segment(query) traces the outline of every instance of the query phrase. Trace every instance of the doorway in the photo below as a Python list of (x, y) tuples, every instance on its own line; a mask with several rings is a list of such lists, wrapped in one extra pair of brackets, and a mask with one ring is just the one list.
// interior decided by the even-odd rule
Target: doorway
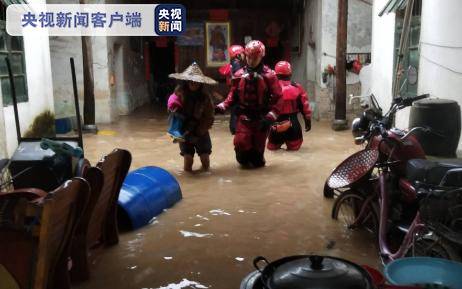
[(150, 60), (151, 82), (153, 94), (152, 102), (160, 107), (166, 107), (167, 100), (169, 95), (174, 89), (175, 82), (167, 76), (170, 74), (175, 72), (175, 45), (173, 39), (165, 37), (157, 37), (152, 41), (150, 43)]

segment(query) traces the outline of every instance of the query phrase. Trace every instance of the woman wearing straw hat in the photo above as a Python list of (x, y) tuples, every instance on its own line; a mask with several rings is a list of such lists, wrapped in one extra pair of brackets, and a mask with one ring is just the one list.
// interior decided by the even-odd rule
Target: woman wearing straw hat
[(214, 118), (214, 106), (210, 97), (204, 90), (204, 84), (216, 84), (216, 81), (204, 75), (197, 63), (193, 62), (186, 70), (181, 73), (174, 73), (169, 75), (170, 78), (180, 80), (181, 82), (170, 97), (168, 103), (168, 109), (182, 115), (183, 119), (183, 131), (184, 141), (179, 143), (180, 153), (184, 158), (184, 170), (190, 172), (192, 169), (195, 152), (199, 155), (203, 170), (208, 170), (210, 166), (210, 162), (209, 157), (212, 150), (212, 146), (209, 131), (213, 124)]

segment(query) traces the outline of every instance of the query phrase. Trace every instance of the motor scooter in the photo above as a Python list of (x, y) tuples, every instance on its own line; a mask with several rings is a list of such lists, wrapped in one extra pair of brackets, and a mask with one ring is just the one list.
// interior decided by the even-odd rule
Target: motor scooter
[(447, 183), (448, 175), (461, 174), (462, 162), (458, 160), (430, 161), (426, 159), (425, 154), (419, 142), (412, 133), (420, 130), (440, 136), (443, 140), (444, 136), (427, 127), (416, 127), (406, 131), (391, 127), (396, 112), (411, 105), (414, 101), (428, 97), (428, 94), (405, 98), (395, 98), (389, 111), (384, 115), (374, 96), (371, 96), (371, 108), (364, 111), (362, 117), (353, 121), (353, 131), (357, 145), (365, 143), (365, 148), (349, 157), (336, 168), (327, 180), (324, 193), (328, 197), (338, 195), (332, 210), (332, 218), (343, 221), (348, 229), (363, 228), (377, 236), (381, 257), (385, 263), (410, 254), (414, 256), (430, 256), (456, 260), (460, 257), (458, 247), (433, 231), (420, 219), (419, 202), (433, 187), (446, 188), (462, 187), (462, 182)]

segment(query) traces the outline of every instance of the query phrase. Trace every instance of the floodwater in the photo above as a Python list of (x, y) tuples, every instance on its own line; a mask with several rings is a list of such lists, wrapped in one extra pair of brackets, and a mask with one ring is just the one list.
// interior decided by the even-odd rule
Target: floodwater
[[(120, 234), (120, 244), (100, 252), (91, 265), (91, 280), (76, 287), (79, 289), (202, 288), (238, 289), (242, 279), (254, 269), (252, 263), (253, 258), (260, 255), (272, 260), (290, 255), (318, 253), (345, 258), (358, 263), (378, 267), (378, 257), (374, 243), (366, 233), (347, 231), (343, 225), (331, 219), (330, 214), (333, 201), (324, 199), (322, 195), (323, 184), (332, 169), (343, 159), (360, 148), (353, 144), (350, 132), (335, 132), (331, 130), (328, 122), (314, 122), (312, 131), (304, 134), (305, 141), (300, 151), (296, 152), (279, 151), (266, 153), (267, 167), (256, 170), (240, 169), (234, 159), (234, 152), (226, 118), (219, 118), (211, 131), (213, 146), (210, 173), (182, 173), (182, 162), (177, 145), (171, 143), (165, 132), (167, 123), (165, 115), (144, 108), (128, 117), (122, 117), (116, 124), (100, 126), (101, 135), (86, 135), (85, 140), (86, 157), (93, 163), (116, 147), (128, 149), (133, 155), (132, 169), (148, 165), (160, 166), (171, 172), (180, 182), (184, 199), (157, 217), (148, 225), (138, 230)], [(195, 168), (200, 168), (198, 159)]]

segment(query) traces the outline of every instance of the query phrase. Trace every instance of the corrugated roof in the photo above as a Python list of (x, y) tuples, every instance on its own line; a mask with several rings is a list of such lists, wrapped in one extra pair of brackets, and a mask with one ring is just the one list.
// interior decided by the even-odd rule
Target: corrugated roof
[(396, 10), (400, 10), (405, 8), (407, 4), (408, 0), (389, 0), (389, 1), (384, 7), (379, 14), (379, 16), (382, 16), (391, 12), (395, 12)]

